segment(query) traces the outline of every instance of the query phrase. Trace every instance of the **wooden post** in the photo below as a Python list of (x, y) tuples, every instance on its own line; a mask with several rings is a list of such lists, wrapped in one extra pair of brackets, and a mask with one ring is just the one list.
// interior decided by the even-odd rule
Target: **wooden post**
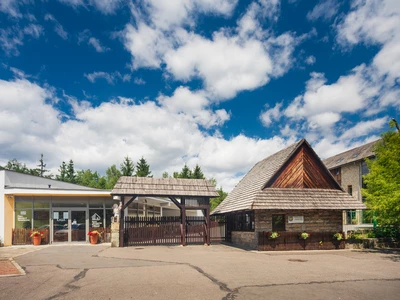
[(207, 245), (210, 245), (210, 208), (206, 209), (206, 217), (205, 215), (206, 223), (206, 227), (207, 241)]
[(186, 211), (185, 198), (182, 197), (181, 200), (181, 208), (182, 206), (181, 215), (182, 232), (181, 230), (182, 237), (181, 238), (182, 242), (182, 246), (186, 246)]
[(120, 220), (119, 239), (119, 247), (124, 247), (124, 212), (124, 205), (125, 197), (123, 196), (121, 196), (122, 208), (120, 212)]

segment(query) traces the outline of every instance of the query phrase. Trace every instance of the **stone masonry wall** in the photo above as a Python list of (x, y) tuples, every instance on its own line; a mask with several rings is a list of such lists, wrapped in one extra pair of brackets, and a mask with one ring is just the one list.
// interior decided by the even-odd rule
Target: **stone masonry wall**
[[(311, 232), (343, 232), (342, 219), (342, 211), (338, 210), (333, 211), (323, 210), (255, 210), (255, 232), (246, 232), (232, 231), (232, 244), (249, 249), (258, 249), (258, 232), (264, 231), (271, 232), (272, 230), (272, 214), (285, 214), (285, 228), (287, 232), (300, 232), (304, 231)], [(304, 223), (288, 224), (288, 216), (304, 216)]]
[(258, 245), (258, 242), (257, 237), (255, 232), (247, 232), (233, 231), (232, 234), (232, 244), (234, 244), (241, 247), (249, 249), (257, 249)]
[[(255, 210), (255, 228), (256, 232), (265, 231), (272, 231), (272, 214), (285, 214), (285, 229), (289, 232), (300, 232), (304, 231), (315, 232), (342, 232), (342, 211), (324, 210)], [(304, 223), (288, 224), (288, 216), (304, 216)]]
[[(348, 164), (341, 167), (341, 174), (342, 178), (341, 183), (342, 188), (348, 193), (348, 186), (351, 185), (353, 190), (352, 195), (360, 201), (362, 201), (361, 186), (361, 161)], [(358, 210), (356, 214), (356, 223), (358, 224), (362, 223), (362, 211)], [(343, 219), (343, 223), (346, 224), (346, 216), (344, 211)]]
[(361, 191), (360, 164), (362, 163), (358, 162), (354, 162), (356, 163), (352, 163), (342, 166), (341, 169), (341, 185), (346, 192), (348, 192), (348, 186), (351, 185), (353, 190), (353, 196), (357, 199), (361, 201), (362, 200)]

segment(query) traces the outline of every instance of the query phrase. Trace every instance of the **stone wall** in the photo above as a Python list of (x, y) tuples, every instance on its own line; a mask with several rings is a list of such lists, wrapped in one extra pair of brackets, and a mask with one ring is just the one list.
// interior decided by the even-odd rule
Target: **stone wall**
[(258, 241), (255, 232), (249, 232), (233, 231), (232, 234), (232, 244), (245, 248), (250, 249), (257, 249), (258, 245)]
[[(362, 188), (361, 165), (361, 161), (351, 163), (341, 166), (341, 186), (347, 193), (349, 185), (353, 186), (352, 187), (352, 193), (353, 197), (354, 197), (360, 201), (362, 201), (361, 186)], [(356, 214), (355, 223), (350, 222), (353, 220), (346, 220), (346, 216), (344, 212), (343, 219), (343, 224), (362, 224), (362, 211), (357, 209)], [(347, 227), (345, 231), (352, 229), (348, 228)]]
[(360, 161), (348, 164), (341, 167), (341, 185), (346, 192), (348, 192), (348, 186), (351, 185), (353, 190), (352, 195), (357, 199), (361, 201), (362, 200), (361, 189), (361, 177), (360, 173), (361, 163)]
[[(245, 232), (233, 231), (231, 240), (233, 244), (244, 248), (253, 249), (258, 249), (258, 232), (264, 231), (268, 232), (272, 232), (272, 214), (285, 214), (285, 231), (290, 232), (300, 232), (304, 231), (311, 232), (343, 232), (342, 219), (342, 211), (340, 210), (295, 210), (255, 210), (255, 232)], [(288, 216), (304, 216), (304, 223), (288, 224)]]
[[(255, 210), (255, 229), (257, 232), (264, 231), (272, 231), (272, 214), (285, 214), (285, 230), (289, 232), (300, 232), (304, 231), (315, 232), (342, 232), (342, 210)], [(304, 223), (288, 224), (288, 216), (304, 216)]]
[(120, 223), (115, 221), (112, 216), (111, 231), (111, 247), (119, 247), (119, 235)]

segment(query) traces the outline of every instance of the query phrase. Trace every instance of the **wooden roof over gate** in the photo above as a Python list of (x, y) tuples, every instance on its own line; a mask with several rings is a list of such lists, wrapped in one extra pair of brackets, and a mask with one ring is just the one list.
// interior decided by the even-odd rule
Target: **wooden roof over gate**
[(110, 195), (125, 195), (148, 196), (161, 196), (192, 197), (217, 197), (218, 195), (212, 182), (208, 180), (200, 179), (165, 178), (134, 177), (127, 176), (123, 176), (119, 178)]
[(228, 195), (226, 199), (211, 213), (218, 214), (242, 210), (263, 209), (334, 209), (338, 210), (349, 209), (365, 209), (365, 205), (360, 201), (346, 193), (334, 179), (331, 174), (305, 139), (302, 140), (272, 155), (257, 163), (244, 177)]

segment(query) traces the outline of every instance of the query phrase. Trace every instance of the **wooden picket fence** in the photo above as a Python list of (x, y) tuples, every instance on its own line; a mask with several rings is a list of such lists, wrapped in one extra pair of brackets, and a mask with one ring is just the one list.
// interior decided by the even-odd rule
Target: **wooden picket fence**
[(12, 229), (12, 244), (15, 245), (24, 245), (33, 244), (33, 241), (30, 235), (32, 231), (39, 231), (43, 234), (41, 243), (42, 245), (47, 244), (49, 244), (50, 238), (50, 236), (49, 229), (31, 229), (19, 228), (16, 228)]
[(305, 240), (300, 237), (301, 232), (278, 232), (279, 237), (271, 240), (268, 236), (269, 232), (258, 232), (258, 251), (274, 251), (297, 250), (322, 250), (345, 249), (345, 240), (338, 241), (332, 237), (336, 232), (311, 232), (309, 237)]
[[(183, 238), (183, 229), (181, 224), (181, 220), (179, 216), (165, 216), (161, 217), (125, 217), (124, 236), (125, 246), (148, 245), (178, 245), (182, 243), (182, 239), (185, 238), (187, 244), (201, 244), (205, 243), (206, 231), (205, 218), (200, 216), (186, 216), (186, 236)], [(211, 242), (218, 242), (225, 241), (226, 235), (226, 225), (224, 220), (210, 220), (210, 236)]]

